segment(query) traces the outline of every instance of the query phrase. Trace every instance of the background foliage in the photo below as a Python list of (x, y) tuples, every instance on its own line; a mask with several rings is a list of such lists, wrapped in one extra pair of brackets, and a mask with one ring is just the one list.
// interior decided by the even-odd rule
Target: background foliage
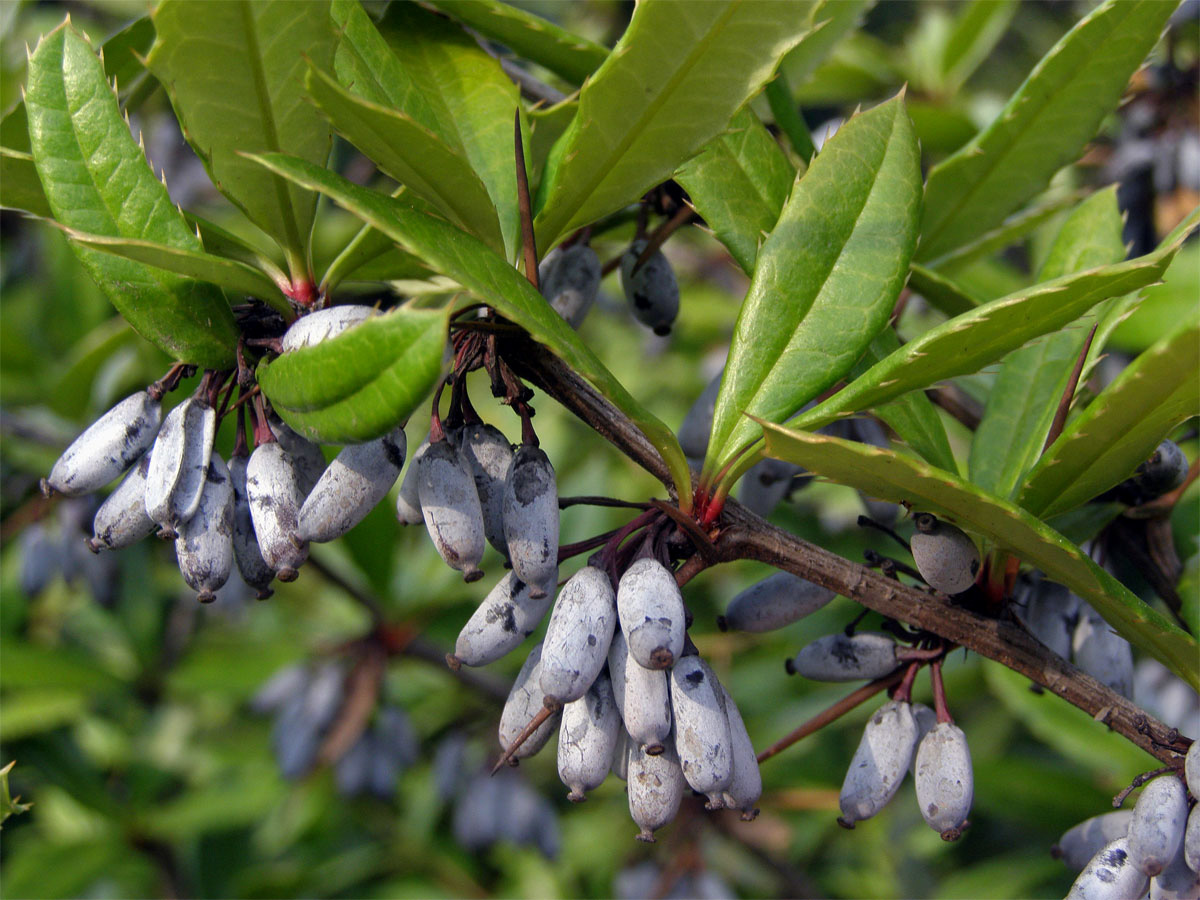
[[(555, 804), (561, 840), (555, 859), (505, 841), (476, 854), (455, 842), (454, 805), (437, 791), (434, 764), (441, 741), (457, 733), (470, 738), (467, 772), (493, 758), (498, 701), (520, 663), (519, 653), (480, 672), (478, 683), (456, 679), (439, 659), (483, 594), (440, 563), (421, 531), (398, 527), (387, 501), (342, 541), (312, 550), (319, 565), (260, 604), (232, 590), (202, 609), (182, 587), (169, 546), (148, 542), (107, 557), (79, 553), (78, 508), (49, 513), (33, 490), (66, 442), (114, 401), (159, 376), (170, 361), (119, 318), (55, 229), (4, 212), (0, 362), (3, 544), (0, 557), (0, 763), (16, 759), (8, 784), (32, 809), (5, 822), (0, 871), (7, 896), (607, 896), (624, 891), (630, 868), (648, 863), (670, 873), (710, 871), (736, 896), (1058, 897), (1073, 877), (1047, 851), (1063, 829), (1106, 808), (1113, 794), (1152, 762), (1124, 740), (995, 663), (959, 653), (946, 668), (950, 706), (970, 740), (977, 781), (972, 827), (962, 842), (947, 845), (923, 824), (908, 786), (881, 815), (849, 832), (836, 827), (837, 793), (871, 703), (764, 765), (763, 815), (750, 825), (703, 813), (693, 800), (653, 847), (634, 843), (621, 783), (612, 778), (581, 807), (568, 804), (548, 750), (521, 765), (519, 774)], [(787, 56), (782, 70), (812, 127), (894, 96), (904, 83), (926, 173), (992, 119), (1032, 67), (1090, 5), (885, 3), (845, 2), (826, 29), (828, 45)], [(270, 752), (270, 721), (249, 711), (248, 701), (267, 678), (287, 663), (327, 656), (365, 631), (370, 619), (347, 587), (376, 597), (401, 633), (420, 636), (388, 664), (384, 695), (407, 710), (423, 748), (391, 798), (341, 798), (325, 768), (295, 782), (282, 777)], [(670, 241), (667, 251), (681, 279), (684, 310), (669, 340), (647, 336), (619, 301), (615, 275), (579, 334), (599, 359), (660, 421), (674, 427), (720, 365), (748, 282), (720, 243), (693, 228)], [(786, 678), (781, 661), (805, 642), (846, 625), (859, 608), (843, 598), (802, 622), (768, 636), (721, 634), (711, 624), (732, 595), (767, 571), (740, 562), (707, 572), (686, 588), (697, 644), (736, 698), (756, 745), (765, 745), (841, 696), (845, 689)], [(1109, 116), (1083, 165), (1060, 173), (1014, 250), (954, 261), (955, 289), (983, 301), (1022, 289), (1052, 273), (1053, 239), (1081, 187), (1112, 180), (1128, 122)], [(659, 486), (545, 397), (536, 397), (538, 435), (557, 468), (560, 494), (601, 494), (633, 499), (660, 494)], [(166, 94), (147, 78), (135, 122), (176, 203), (226, 229), (238, 226), (177, 131)], [(1137, 312), (1112, 331), (1112, 356), (1126, 359), (1154, 345), (1194, 309), (1200, 250), (1194, 241), (1181, 250)], [(818, 481), (775, 513), (780, 525), (854, 560), (877, 541), (853, 526), (862, 504), (851, 489)], [(507, 204), (513, 194), (482, 141), (466, 132), (446, 152), (463, 165), (462, 220), (484, 242), (512, 249), (512, 221), (478, 221), (489, 195)], [(26, 76), (24, 46), (60, 24), (63, 6), (0, 3), (3, 110), (12, 109)], [(632, 4), (547, 2), (526, 5), (607, 47), (623, 32)], [(1123, 187), (1124, 240), (1148, 253), (1197, 201), (1174, 188), (1146, 213)], [(39, 518), (61, 542), (64, 573), (35, 593), (22, 582), (29, 524)], [(1168, 56), (1161, 44), (1133, 90), (1153, 98), (1155, 72), (1175, 70), (1195, 79), (1197, 21), (1183, 16)], [(1195, 484), (1173, 517), (1177, 549), (1186, 566), (1181, 592), (1197, 603), (1199, 498)], [(144, 11), (138, 3), (71, 4), (74, 24), (99, 44)], [(315, 238), (318, 272), (359, 228), (356, 219), (323, 202)], [(563, 513), (564, 543), (614, 527), (625, 518), (611, 510), (575, 507)], [(325, 113), (347, 109), (347, 100), (312, 70), (307, 80)], [(981, 400), (999, 375), (998, 365), (955, 382)], [(603, 260), (620, 253), (632, 226), (595, 242)], [(350, 145), (337, 140), (333, 158), (350, 174), (362, 162)], [(936, 308), (912, 311), (913, 335), (945, 318)], [(246, 148), (322, 157), (317, 143)], [(515, 419), (490, 408), (483, 417), (515, 436)], [(963, 455), (968, 435), (947, 417), (950, 444)], [(608, 208), (600, 182), (581, 221)], [(733, 256), (748, 271), (757, 249), (743, 242)], [(251, 212), (267, 221), (289, 214), (269, 205)], [(188, 62), (152, 58), (156, 75)], [(722, 210), (701, 209), (715, 231), (723, 226)], [(539, 220), (539, 227), (558, 235), (573, 224)], [(596, 122), (618, 121), (622, 111), (600, 109)], [(407, 435), (413, 448), (424, 433), (414, 420)], [(773, 122), (767, 96), (752, 109)], [(790, 166), (801, 162), (792, 143), (784, 143)], [(780, 163), (762, 147), (764, 169)], [(206, 162), (220, 171), (221, 147)], [(931, 243), (917, 257), (933, 265)], [(637, 146), (624, 164), (638, 170)], [(500, 571), (491, 550), (483, 568)]]

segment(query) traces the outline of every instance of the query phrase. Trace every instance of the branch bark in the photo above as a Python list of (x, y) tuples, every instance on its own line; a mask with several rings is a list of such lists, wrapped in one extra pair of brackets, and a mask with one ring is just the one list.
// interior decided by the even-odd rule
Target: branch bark
[[(801, 539), (756, 516), (731, 498), (727, 502), (715, 541), (719, 562), (747, 559), (759, 560), (828, 588), (890, 618), (932, 632), (1022, 674), (1101, 721), (1161, 762), (1177, 764), (1189, 741), (1167, 744), (1172, 730), (1123, 697), (1062, 659), (1014, 623), (982, 616), (953, 603), (948, 597), (921, 592)], [(526, 376), (630, 458), (668, 486), (672, 485), (665, 463), (637, 426), (568, 366), (542, 346), (527, 341), (521, 352), (521, 368)]]

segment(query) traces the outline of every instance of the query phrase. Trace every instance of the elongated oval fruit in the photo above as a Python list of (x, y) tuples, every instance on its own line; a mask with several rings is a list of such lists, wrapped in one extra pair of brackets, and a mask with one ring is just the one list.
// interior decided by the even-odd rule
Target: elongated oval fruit
[(1194, 799), (1200, 799), (1200, 740), (1193, 740), (1185, 757), (1185, 778), (1188, 790)]
[(842, 633), (827, 635), (807, 645), (792, 659), (787, 661), (787, 671), (813, 680), (836, 682), (874, 679), (888, 674), (897, 667), (895, 640), (888, 634), (876, 632), (860, 632), (848, 637)]
[(76, 496), (93, 492), (108, 484), (124, 471), (153, 444), (162, 420), (161, 402), (148, 391), (141, 391), (122, 400), (93, 423), (67, 448), (54, 465), (43, 486), (68, 496)]
[(730, 727), (733, 774), (730, 784), (723, 793), (723, 804), (726, 808), (740, 810), (742, 821), (749, 821), (757, 817), (758, 811), (755, 806), (762, 793), (762, 780), (756, 753), (737, 705), (723, 685), (719, 685), (721, 689), (722, 706)]
[(973, 585), (980, 566), (979, 552), (973, 540), (962, 530), (927, 513), (919, 513), (914, 518), (916, 530), (910, 541), (913, 558), (923, 579), (932, 587), (947, 594), (956, 594), (965, 591)]
[[(514, 681), (502, 710), (498, 734), (501, 749), (506, 751), (543, 706), (544, 693), (540, 686), (543, 644), (539, 643), (533, 647)], [(561, 714), (561, 709), (549, 716), (514, 753), (513, 759), (520, 759), (532, 756), (542, 748), (558, 727)]]
[(403, 466), (406, 447), (406, 438), (403, 430), (398, 428), (389, 434), (367, 443), (346, 446), (329, 465), (302, 505), (297, 522), (301, 541), (327, 542), (342, 536), (360, 522), (383, 499), (398, 477)]
[(723, 631), (728, 629), (750, 632), (767, 632), (787, 626), (817, 611), (829, 603), (835, 595), (832, 591), (787, 572), (778, 572), (752, 585), (735, 596), (730, 602), (724, 616), (718, 617), (718, 627)]
[(43, 522), (34, 522), (21, 533), (19, 557), (21, 563), (20, 578), (20, 589), (25, 596), (31, 598), (41, 593), (62, 569), (62, 553), (57, 541), (52, 540)]
[(220, 456), (214, 453), (211, 458), (199, 506), (196, 513), (181, 526), (175, 544), (178, 564), (185, 581), (196, 591), (201, 602), (210, 602), (216, 598), (215, 592), (227, 581), (233, 566), (234, 494), (229, 471)]
[(1187, 474), (1188, 460), (1179, 446), (1169, 439), (1164, 439), (1149, 458), (1138, 466), (1133, 475), (1102, 496), (1104, 498), (1114, 498), (1127, 505), (1140, 505), (1155, 499), (1182, 484)]
[(634, 241), (621, 259), (620, 270), (622, 287), (636, 319), (662, 337), (669, 333), (672, 325), (678, 314), (680, 302), (678, 285), (671, 265), (661, 250), (656, 250), (635, 273), (633, 267), (647, 243), (643, 238)]
[(1179, 849), (1165, 868), (1150, 881), (1150, 900), (1198, 900), (1200, 896), (1200, 874), (1191, 869), (1187, 864), (1182, 843)]
[(622, 781), (627, 781), (627, 772), (628, 756), (632, 742), (627, 731), (622, 726), (619, 731), (610, 771)]
[(326, 460), (319, 445), (301, 436), (280, 419), (270, 418), (269, 423), (272, 432), (291, 459), (302, 500), (310, 494), (326, 469)]
[(331, 307), (310, 313), (296, 320), (288, 329), (281, 340), (281, 352), (288, 352), (314, 345), (339, 334), (377, 314), (377, 310), (370, 306), (348, 304)]
[(793, 488), (793, 479), (806, 471), (801, 466), (770, 458), (765, 458), (750, 468), (742, 478), (738, 496), (739, 501), (756, 515), (768, 517)]
[(616, 598), (619, 621), (631, 655), (639, 664), (648, 669), (668, 669), (683, 652), (686, 615), (681, 592), (671, 571), (656, 560), (647, 558), (635, 560), (621, 576)]
[(397, 499), (397, 517), (401, 525), (413, 525), (422, 524), (424, 520), (420, 503), (418, 486), (419, 480), (418, 474), (420, 460), (428, 450), (430, 443), (428, 437), (418, 446), (410, 459), (408, 468), (403, 477)]
[(524, 444), (514, 455), (506, 479), (503, 500), (503, 525), (506, 545), (513, 570), (524, 581), (537, 587), (545, 584), (557, 576), (559, 529), (559, 512), (555, 472), (546, 454), (539, 448)]
[(477, 424), (465, 426), (460, 436), (459, 453), (473, 476), (483, 514), (485, 537), (490, 544), (504, 556), (508, 556), (507, 545), (504, 534), (504, 496), (506, 479), (514, 456), (512, 446), (502, 432), (490, 425)]
[(1067, 896), (1067, 900), (1125, 900), (1144, 897), (1149, 885), (1149, 879), (1128, 861), (1127, 838), (1117, 838), (1103, 847), (1087, 864), (1073, 884)]
[(1068, 868), (1074, 871), (1081, 871), (1092, 857), (1096, 855), (1105, 845), (1116, 839), (1125, 837), (1133, 814), (1132, 810), (1120, 810), (1092, 817), (1074, 826), (1062, 835), (1052, 851), (1053, 855), (1061, 859)]
[(112, 492), (97, 511), (93, 524), (94, 535), (87, 543), (92, 552), (98, 552), (102, 549), (117, 549), (127, 547), (152, 534), (156, 526), (147, 514), (144, 501), (146, 482), (150, 459), (149, 454), (144, 454), (138, 462), (126, 475), (116, 490)]
[(1133, 697), (1133, 663), (1131, 646), (1128, 641), (1116, 634), (1105, 620), (1088, 604), (1081, 601), (1079, 619), (1074, 631), (1072, 643), (1072, 654), (1074, 663), (1085, 672), (1123, 696)]
[(246, 484), (247, 457), (234, 455), (229, 462), (230, 479), (234, 494), (234, 521), (233, 540), (234, 558), (243, 580), (256, 590), (257, 599), (266, 599), (274, 592), (268, 587), (276, 574), (263, 558), (252, 520)]
[(675, 732), (675, 746), (686, 781), (692, 788), (708, 797), (707, 809), (718, 809), (723, 807), (723, 792), (730, 786), (733, 775), (732, 739), (728, 719), (722, 707), (721, 685), (708, 665), (699, 656), (687, 656), (677, 661), (671, 671), (671, 700)]
[(839, 797), (842, 814), (839, 823), (852, 828), (856, 822), (872, 817), (885, 807), (893, 798), (910, 766), (916, 744), (918, 728), (909, 702), (890, 700), (875, 712), (865, 727), (863, 736), (849, 766)]
[(578, 699), (584, 695), (605, 664), (617, 621), (614, 593), (608, 573), (587, 564), (572, 576), (559, 592), (550, 617), (543, 646), (540, 682), (544, 694), (566, 704)]
[(1081, 600), (1064, 586), (1038, 578), (1023, 592), (1025, 600), (1023, 613), (1017, 604), (1019, 616), (1031, 633), (1047, 647), (1064, 659), (1070, 659), (1072, 637), (1078, 618)]
[(541, 292), (556, 312), (573, 328), (579, 327), (597, 297), (602, 276), (602, 267), (596, 252), (585, 244), (580, 243), (567, 248), (558, 247), (548, 253), (539, 266), (539, 283)]
[(462, 572), (465, 581), (472, 582), (483, 576), (479, 564), (485, 549), (483, 515), (473, 479), (462, 462), (454, 446), (446, 439), (432, 442), (416, 462), (418, 493), (422, 514), (429, 534), (442, 558), (450, 567)]
[(1182, 781), (1174, 775), (1166, 775), (1150, 781), (1144, 788), (1135, 806), (1127, 835), (1129, 862), (1146, 876), (1157, 876), (1178, 852), (1183, 841), (1188, 813), (1186, 792)]
[(519, 580), (514, 572), (508, 572), (489, 593), (459, 633), (454, 652), (454, 662), (474, 667), (486, 665), (504, 656), (515, 648), (537, 628), (553, 601), (553, 584), (544, 587), (539, 598), (532, 598), (529, 585)]
[(1200, 812), (1196, 812), (1200, 807), (1200, 802), (1190, 811), (1184, 837), (1184, 854), (1187, 865), (1195, 872), (1200, 872)]
[(291, 458), (276, 440), (257, 445), (247, 462), (246, 471), (246, 489), (252, 522), (262, 558), (282, 582), (297, 578), (298, 569), (308, 557), (308, 545), (300, 541), (298, 535), (298, 517), (302, 500)]
[(723, 375), (721, 371), (706, 386), (686, 414), (678, 430), (678, 440), (681, 448), (689, 459), (702, 459), (706, 453), (714, 415), (715, 404)]
[(653, 843), (655, 839), (653, 832), (671, 822), (677, 813), (684, 793), (685, 781), (681, 765), (673, 747), (668, 743), (663, 753), (654, 755), (647, 753), (632, 743), (629, 747), (626, 775), (630, 815), (642, 831), (636, 836), (639, 841)]
[(169, 412), (154, 443), (146, 479), (145, 503), (147, 515), (162, 527), (164, 537), (174, 537), (179, 526), (190, 519), (198, 507), (211, 455), (216, 423), (214, 409), (204, 400), (192, 396)]
[(938, 722), (918, 744), (915, 767), (915, 784), (919, 808), (926, 822), (947, 841), (958, 840), (969, 813), (973, 799), (973, 776), (971, 758), (965, 735), (961, 729), (949, 722)]
[(601, 672), (583, 697), (565, 705), (562, 712), (557, 752), (557, 762), (560, 779), (571, 790), (567, 798), (575, 803), (586, 799), (586, 793), (600, 785), (609, 773), (622, 724), (614, 700), (610, 679), (606, 673)]
[(631, 741), (651, 755), (661, 753), (672, 729), (669, 674), (664, 670), (653, 670), (642, 667), (630, 656), (627, 643), (621, 630), (616, 628), (608, 654), (608, 665), (617, 706)]

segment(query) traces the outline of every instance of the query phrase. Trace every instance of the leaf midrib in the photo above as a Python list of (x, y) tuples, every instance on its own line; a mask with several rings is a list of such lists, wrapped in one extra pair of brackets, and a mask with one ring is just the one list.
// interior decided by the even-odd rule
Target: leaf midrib
[(572, 210), (568, 211), (564, 221), (568, 220), (594, 196), (596, 190), (634, 142), (642, 136), (646, 124), (672, 96), (680, 83), (698, 64), (739, 6), (743, 5), (744, 0), (732, 0), (725, 12), (694, 47), (665, 86), (645, 108), (616, 144), (603, 162), (594, 166), (595, 177), (585, 180), (586, 189), (578, 194), (583, 200)]
[[(264, 69), (257, 33), (257, 25), (250, 8), (250, 0), (239, 0), (238, 7), (246, 36), (250, 69), (266, 145), (276, 152), (282, 152)], [(286, 245), (298, 249), (303, 246), (299, 233), (295, 212), (287, 185), (281, 178), (274, 176), (271, 180), (282, 215), (282, 221), (286, 234)], [(300, 273), (290, 273), (295, 277)]]
[[(991, 159), (982, 167), (980, 175), (968, 189), (959, 193), (957, 201), (951, 206), (938, 225), (938, 230), (924, 237), (927, 244), (936, 244), (950, 222), (954, 221), (966, 204), (987, 181), (993, 171), (1012, 151), (1012, 147), (1023, 145), (1019, 138), (1030, 130), (1051, 103), (1058, 98), (1060, 91), (1053, 91), (1046, 94), (1024, 127), (1015, 132), (1017, 139), (1009, 142), (1002, 152), (991, 154)], [(991, 126), (960, 152), (963, 159), (969, 158), (970, 154), (981, 147), (983, 138), (988, 136)], [(1031, 83), (1045, 66), (1041, 63), (1031, 72), (1026, 84)], [(1114, 22), (1102, 40), (1107, 41), (1121, 22)], [(1139, 4), (1131, 4), (1127, 7), (1114, 5), (1111, 10), (1122, 9), (1132, 10)], [(1003, 109), (996, 121), (1006, 113)], [(1046, 64), (1054, 57), (1047, 57)]]

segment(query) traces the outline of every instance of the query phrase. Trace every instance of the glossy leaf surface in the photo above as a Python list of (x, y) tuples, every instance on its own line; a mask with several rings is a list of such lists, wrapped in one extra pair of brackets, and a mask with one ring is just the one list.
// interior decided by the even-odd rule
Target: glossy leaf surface
[[(1058, 332), (1048, 334), (1009, 354), (997, 374), (981, 421), (972, 441), (969, 463), (970, 480), (980, 487), (1005, 498), (1013, 496), (1021, 477), (1037, 460), (1071, 373), (1090, 330), (1108, 305), (1104, 302)], [(1114, 188), (1099, 192), (1080, 205), (1063, 223), (1039, 275), (1039, 282), (1116, 262), (1125, 258), (1121, 217)]]
[(505, 45), (521, 56), (539, 64), (573, 84), (581, 84), (606, 60), (609, 50), (602, 45), (566, 30), (554, 23), (523, 9), (498, 0), (430, 0), (431, 5), (462, 22), (482, 34)]
[(257, 376), (262, 389), (283, 421), (308, 439), (325, 443), (355, 443), (377, 438), (401, 424), (428, 395), (440, 376), (450, 310), (422, 310), (401, 308), (370, 319), (327, 341), (285, 354), (258, 367)]
[(337, 130), (388, 174), (425, 199), (458, 226), (474, 234), (499, 253), (503, 246), (495, 210), (483, 183), (467, 161), (434, 134), (406, 115), (356, 97), (324, 73), (313, 69), (307, 79), (309, 93)]
[(837, 132), (797, 182), (779, 220), (759, 253), (754, 275), (738, 319), (716, 407), (704, 472), (714, 474), (741, 448), (760, 436), (759, 427), (747, 415), (781, 422), (846, 374), (886, 323), (905, 278), (915, 243), (920, 211), (919, 149), (901, 98), (896, 98), (852, 119)]
[[(958, 467), (939, 413), (931, 401), (923, 392), (914, 391), (875, 408), (874, 412), (915, 452), (931, 464), (957, 474)], [(864, 371), (899, 348), (899, 339), (891, 327), (882, 330), (871, 343), (864, 356), (855, 367), (854, 372)]]
[(1177, 424), (1196, 414), (1200, 404), (1200, 325), (1194, 320), (1162, 340), (1134, 360), (1078, 417), (1072, 420), (1030, 473), (1021, 491), (1019, 501), (1030, 513), (1043, 517), (1061, 513), (1087, 501), (1130, 476)]
[(409, 98), (414, 90), (419, 93), (434, 116), (438, 136), (467, 160), (485, 186), (493, 204), (508, 257), (515, 258), (519, 239), (513, 130), (514, 114), (519, 105), (519, 89), (501, 68), (499, 63), (460, 27), (412, 3), (391, 4), (379, 26), (404, 73)]
[[(199, 241), (148, 166), (131, 135), (95, 53), (79, 34), (66, 24), (43, 38), (31, 59), (26, 95), (31, 145), (46, 197), (57, 221), (67, 227), (99, 235), (154, 242), (194, 252), (202, 250)], [(238, 334), (228, 305), (218, 288), (75, 244), (74, 249), (91, 276), (137, 332), (179, 360), (217, 368), (231, 365)]]
[(751, 275), (759, 248), (776, 223), (795, 179), (795, 169), (757, 116), (747, 106), (735, 116), (730, 128), (707, 145), (675, 173), (675, 180), (684, 187), (696, 209), (743, 270)]
[(304, 95), (305, 57), (322, 68), (331, 66), (335, 40), (327, 0), (299, 3), (284, 0), (212, 0), (202, 3), (185, 0), (163, 0), (152, 15), (158, 38), (148, 59), (150, 69), (167, 90), (184, 133), (204, 163), (216, 187), (286, 251), (295, 278), (306, 256), (315, 207), (315, 197), (281, 180), (245, 158), (242, 153), (285, 151), (321, 165), (327, 160), (331, 145), (330, 128)]
[(244, 263), (198, 250), (177, 248), (151, 241), (96, 235), (68, 229), (67, 234), (79, 244), (180, 275), (210, 283), (239, 294), (249, 295), (264, 300), (288, 317), (292, 315), (291, 307), (279, 288), (261, 271)]
[(900, 503), (950, 519), (1041, 569), (1052, 580), (1062, 584), (1091, 604), (1123, 637), (1159, 659), (1194, 687), (1200, 684), (1197, 642), (1133, 594), (1073, 544), (1025, 510), (958, 477), (901, 454), (824, 435), (789, 430), (764, 423), (768, 454), (803, 466), (838, 483), (850, 485), (875, 498)]
[(671, 0), (642, 0), (616, 48), (581, 90), (579, 115), (560, 141), (538, 193), (536, 227), (538, 248), (550, 249), (568, 232), (623, 207), (671, 176), (677, 167), (727, 127), (734, 114), (767, 81), (779, 60), (807, 29), (803, 7), (797, 3), (777, 3), (770, 0), (712, 0), (702, 3), (678, 3)]
[(344, 208), (383, 233), (429, 265), (435, 271), (451, 277), (528, 332), (532, 338), (556, 353), (638, 424), (666, 461), (678, 488), (684, 509), (690, 507), (690, 479), (686, 461), (672, 430), (639, 404), (578, 336), (516, 269), (472, 236), (439, 219), (423, 213), (397, 199), (362, 188), (329, 171), (283, 155), (261, 156), (261, 163), (311, 189), (322, 192)]
[(994, 227), (1046, 187), (1056, 170), (1075, 160), (1118, 100), (1128, 81), (1154, 45), (1176, 5), (1155, 0), (1109, 0), (1083, 19), (1043, 58), (993, 122), (970, 143), (932, 170), (928, 179), (919, 260), (931, 260), (965, 244)]
[(1178, 248), (1179, 238), (1144, 257), (1043, 283), (991, 302), (956, 317), (908, 342), (839, 392), (795, 420), (796, 427), (814, 428), (835, 418), (891, 400), (908, 391), (927, 387), (943, 379), (976, 371), (1037, 336), (1062, 328), (1101, 301), (1137, 290), (1158, 281)]

